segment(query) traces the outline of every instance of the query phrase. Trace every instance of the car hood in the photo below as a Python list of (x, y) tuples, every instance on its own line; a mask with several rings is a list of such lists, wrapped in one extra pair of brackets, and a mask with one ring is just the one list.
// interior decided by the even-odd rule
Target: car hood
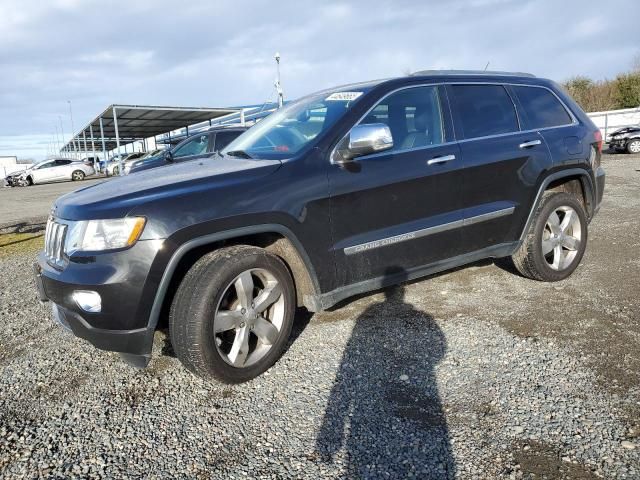
[(249, 160), (233, 157), (215, 157), (207, 160), (200, 159), (148, 170), (98, 183), (65, 195), (57, 199), (52, 209), (52, 214), (59, 218), (70, 220), (81, 220), (107, 218), (120, 218), (127, 215), (131, 210), (144, 204), (173, 197), (178, 197), (195, 193), (199, 191), (207, 191), (249, 181), (269, 174), (280, 168), (281, 162), (277, 160)]

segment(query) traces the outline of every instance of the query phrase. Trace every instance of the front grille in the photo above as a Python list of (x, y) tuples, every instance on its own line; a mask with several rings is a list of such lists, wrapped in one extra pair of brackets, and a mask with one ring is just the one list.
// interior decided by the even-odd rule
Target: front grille
[(66, 225), (59, 223), (50, 218), (47, 223), (45, 238), (45, 255), (48, 262), (55, 266), (61, 267), (64, 263), (64, 244), (67, 227)]

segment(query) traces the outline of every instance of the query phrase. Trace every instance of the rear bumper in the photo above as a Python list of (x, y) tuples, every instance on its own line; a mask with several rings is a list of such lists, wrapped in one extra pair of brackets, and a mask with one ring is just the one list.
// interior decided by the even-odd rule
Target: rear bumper
[(606, 175), (604, 170), (600, 165), (595, 172), (596, 188), (595, 202), (593, 214), (594, 216), (600, 208), (602, 202), (605, 186)]

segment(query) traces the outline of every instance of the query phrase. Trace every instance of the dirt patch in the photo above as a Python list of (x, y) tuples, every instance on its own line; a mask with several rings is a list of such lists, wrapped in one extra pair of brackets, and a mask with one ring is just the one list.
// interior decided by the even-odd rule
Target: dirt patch
[(44, 233), (9, 233), (5, 234), (0, 234), (0, 257), (25, 253), (34, 253), (43, 248), (43, 241)]
[(513, 455), (523, 474), (523, 478), (528, 479), (553, 479), (582, 480), (595, 480), (599, 478), (587, 467), (578, 463), (574, 463), (566, 457), (563, 458), (559, 452), (550, 446), (543, 443), (530, 441), (514, 446), (513, 451)]

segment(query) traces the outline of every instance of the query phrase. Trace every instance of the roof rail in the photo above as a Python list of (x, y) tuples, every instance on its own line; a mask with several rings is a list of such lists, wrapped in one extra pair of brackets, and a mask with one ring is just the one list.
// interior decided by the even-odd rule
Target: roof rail
[(536, 77), (532, 73), (518, 72), (492, 71), (478, 70), (422, 70), (413, 73), (409, 76), (444, 76), (467, 75), (492, 75), (507, 76)]

